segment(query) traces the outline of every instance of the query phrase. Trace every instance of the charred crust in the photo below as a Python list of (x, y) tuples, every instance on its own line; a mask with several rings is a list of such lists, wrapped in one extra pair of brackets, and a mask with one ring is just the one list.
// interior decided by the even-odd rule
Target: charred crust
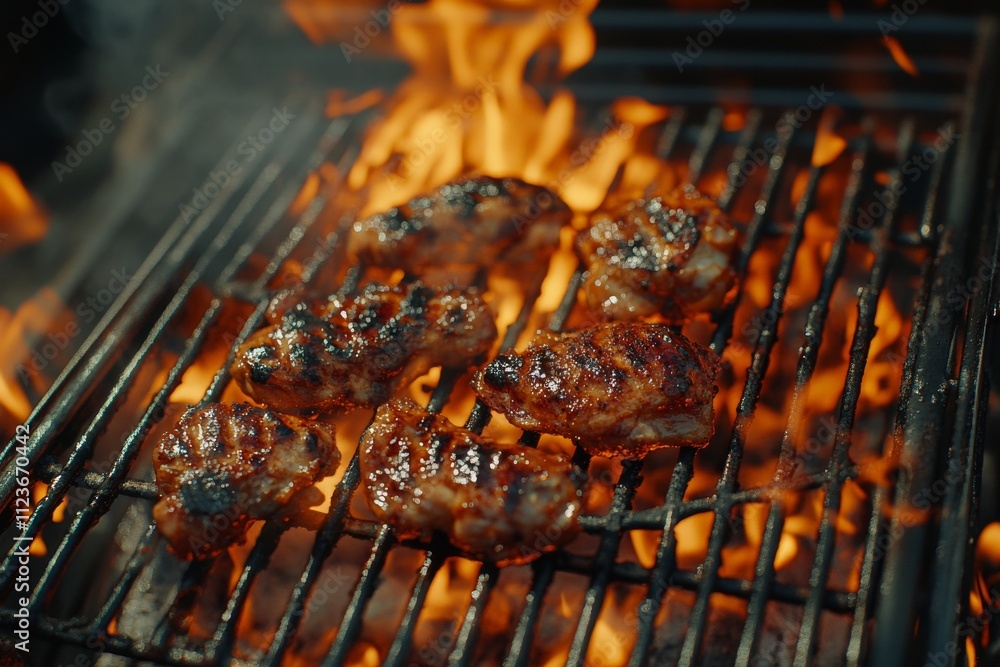
[(304, 304), (300, 304), (285, 313), (282, 318), (282, 328), (286, 331), (300, 331), (318, 323), (318, 318), (310, 312)]
[(434, 290), (422, 284), (416, 284), (410, 290), (404, 299), (400, 302), (399, 311), (400, 317), (406, 317), (419, 318), (426, 312), (429, 301), (434, 295)]
[(193, 515), (207, 516), (224, 514), (236, 505), (237, 499), (237, 492), (224, 473), (204, 468), (193, 468), (186, 477), (185, 482), (179, 486), (178, 492), (181, 503), (188, 512)]
[(306, 430), (303, 438), (303, 442), (310, 453), (317, 456), (320, 454), (318, 440), (316, 433), (311, 430)]
[(275, 350), (271, 345), (263, 345), (251, 348), (245, 353), (244, 358), (249, 371), (250, 380), (254, 383), (259, 384), (264, 384), (269, 380), (274, 371), (274, 366), (268, 362), (274, 359), (276, 355)]
[(519, 373), (523, 366), (523, 360), (520, 356), (512, 355), (502, 355), (489, 364), (483, 371), (483, 379), (489, 384), (499, 388), (510, 387), (517, 384), (519, 377)]
[(289, 356), (293, 363), (300, 365), (303, 379), (310, 383), (315, 384), (319, 383), (321, 378), (319, 373), (321, 365), (319, 358), (310, 346), (296, 343), (289, 344)]

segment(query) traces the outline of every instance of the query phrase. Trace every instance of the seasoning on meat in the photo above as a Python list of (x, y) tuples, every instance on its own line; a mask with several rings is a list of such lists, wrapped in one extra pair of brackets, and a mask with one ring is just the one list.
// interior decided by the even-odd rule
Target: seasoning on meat
[(431, 193), (413, 198), (405, 204), (354, 223), (348, 242), (348, 252), (363, 263), (402, 269), (418, 275), (447, 268), (474, 270), (491, 266), (498, 262), (520, 265), (543, 265), (559, 243), (559, 230), (571, 220), (571, 210), (556, 194), (544, 187), (529, 184), (516, 178), (493, 178), (485, 176), (471, 176), (442, 185)]
[(520, 428), (567, 436), (595, 455), (638, 457), (653, 449), (669, 446), (703, 446), (710, 440), (714, 426), (712, 401), (717, 390), (715, 382), (720, 362), (715, 354), (662, 324), (614, 323), (563, 334), (542, 334), (522, 354), (513, 351), (503, 354), (474, 376), (473, 386), (484, 402)]
[(311, 411), (333, 407), (375, 406), (384, 401), (398, 388), (435, 366), (468, 367), (487, 354), (497, 334), (490, 309), (474, 288), (460, 289), (434, 288), (415, 282), (392, 287), (372, 283), (357, 296), (344, 299), (333, 298), (319, 305), (301, 302), (283, 312), (279, 321), (252, 334), (237, 352), (231, 371), (235, 380), (250, 397), (276, 410)]
[(160, 498), (152, 510), (158, 529), (167, 539), (174, 553), (185, 559), (209, 557), (242, 540), (248, 527), (253, 521), (271, 517), (295, 495), (336, 470), (340, 459), (333, 426), (276, 413), (246, 404), (217, 403), (188, 409), (175, 427), (162, 436), (154, 450), (153, 461)]
[(565, 456), (547, 454), (530, 447), (501, 443), (452, 424), (444, 416), (428, 414), (410, 399), (395, 399), (379, 408), (359, 447), (362, 479), (369, 506), (379, 518), (393, 526), (402, 537), (429, 536), (436, 531), (446, 534), (452, 543), (472, 557), (501, 564), (524, 563), (567, 542), (578, 532), (577, 518), (583, 502), (585, 474), (575, 468)]
[(589, 307), (609, 320), (628, 321), (659, 314), (669, 323), (681, 323), (700, 314), (719, 310), (730, 298), (737, 276), (733, 265), (737, 246), (737, 236), (726, 215), (714, 201), (689, 187), (676, 189), (664, 196), (637, 199), (594, 213), (589, 227), (577, 233), (576, 247), (589, 272), (583, 287)]

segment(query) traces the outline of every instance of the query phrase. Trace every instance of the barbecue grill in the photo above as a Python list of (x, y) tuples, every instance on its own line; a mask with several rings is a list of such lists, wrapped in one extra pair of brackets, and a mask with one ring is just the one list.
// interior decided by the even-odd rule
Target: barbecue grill
[[(607, 128), (610, 103), (629, 94), (669, 106), (668, 116), (644, 129), (636, 144), (683, 170), (685, 180), (711, 191), (741, 228), (740, 291), (731, 307), (694, 331), (728, 362), (723, 391), (734, 399), (711, 444), (610, 465), (577, 451), (573, 460), (607, 491), (601, 510), (584, 515), (581, 543), (509, 569), (465, 561), (446, 540), (402, 540), (358, 509), (360, 475), (355, 455), (330, 489), (329, 510), (306, 509), (263, 524), (236, 561), (231, 556), (185, 564), (167, 553), (149, 515), (158, 494), (148, 460), (151, 439), (176, 418), (176, 394), (208, 355), (214, 361), (193, 402), (223, 399), (234, 350), (260, 325), (270, 298), (279, 287), (298, 281), (349, 294), (367, 279), (366, 269), (343, 263), (346, 227), (359, 202), (339, 195), (379, 106), (327, 119), (311, 87), (263, 107), (219, 147), (220, 158), (206, 173), (222, 173), (246, 136), (266, 127), (277, 106), (299, 113), (271, 150), (248, 164), (193, 213), (181, 209), (26, 419), (31, 438), (6, 444), (0, 486), (5, 507), (11, 507), (22, 465), (43, 488), (24, 527), (7, 529), (0, 578), (6, 596), (0, 624), (17, 629), (19, 544), (45, 544), (31, 559), (29, 607), (36, 664), (71, 664), (76, 655), (98, 665), (345, 664), (583, 664), (891, 665), (963, 663), (981, 480), (988, 388), (985, 353), (995, 312), (998, 249), (996, 91), (999, 41), (994, 18), (915, 14), (899, 33), (918, 36), (909, 52), (922, 78), (905, 74), (877, 41), (868, 49), (876, 17), (764, 11), (741, 15), (681, 72), (671, 57), (716, 14), (598, 8), (591, 18), (599, 41), (594, 59), (565, 83), (581, 103), (581, 145)], [(583, 322), (577, 296), (584, 269), (569, 267), (554, 308), (537, 306), (548, 285), (527, 285), (522, 305), (501, 336), (504, 350), (538, 323), (557, 331)], [(893, 301), (909, 333), (888, 366), (895, 400), (859, 411), (884, 310)], [(809, 401), (829, 350), (843, 341), (840, 386), (820, 434)], [(217, 30), (233, 54), (247, 54), (260, 39), (260, 22), (234, 13)], [(793, 575), (784, 556), (795, 506), (789, 497), (818, 499), (815, 526), (799, 538)], [(817, 144), (830, 138), (822, 101), (810, 110), (809, 95), (829, 88), (846, 146), (830, 160), (817, 159)], [(428, 411), (443, 411), (460, 391), (461, 373), (444, 369), (426, 391)], [(821, 209), (835, 211), (821, 258), (811, 267), (808, 249)], [(358, 62), (390, 78), (402, 71), (394, 55), (375, 47)], [(726, 574), (733, 543), (754, 542), (746, 577)], [(760, 413), (768, 403), (780, 417), (774, 444), (761, 447)], [(683, 552), (692, 518), (706, 529), (696, 566)], [(469, 429), (487, 429), (493, 415), (478, 401), (466, 414)], [(208, 179), (187, 177), (171, 212)], [(663, 480), (661, 496), (649, 503), (641, 489), (652, 478)], [(771, 38), (801, 48), (800, 58), (766, 48)], [(763, 465), (770, 474), (748, 480), (744, 464)], [(535, 71), (551, 71), (554, 55), (541, 53)], [(845, 574), (837, 571), (845, 551), (858, 557)], [(436, 587), (444, 588), (453, 612), (444, 615)], [(199, 64), (206, 69), (235, 66), (222, 58)], [(95, 227), (98, 248), (115, 228)], [(539, 445), (538, 434), (522, 433), (521, 443)], [(170, 170), (166, 152), (152, 170)], [(543, 96), (555, 89), (538, 75)], [(859, 457), (860, 440), (873, 456)]]

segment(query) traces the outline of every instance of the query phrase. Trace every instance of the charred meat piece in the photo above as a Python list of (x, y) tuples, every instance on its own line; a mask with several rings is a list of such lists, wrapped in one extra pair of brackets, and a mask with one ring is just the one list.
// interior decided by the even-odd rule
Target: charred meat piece
[(559, 245), (559, 229), (570, 221), (571, 211), (559, 197), (546, 188), (529, 184), (516, 178), (494, 178), (483, 176), (471, 176), (441, 186), (433, 192), (413, 199), (403, 205), (354, 223), (348, 243), (349, 252), (359, 260), (368, 264), (398, 268), (420, 275), (445, 267), (476, 269), (499, 261), (510, 264), (542, 264)]
[(588, 269), (584, 292), (589, 306), (609, 320), (633, 320), (660, 313), (668, 323), (681, 323), (699, 314), (717, 310), (725, 304), (731, 293), (737, 277), (734, 264), (738, 238), (727, 217), (712, 199), (703, 196), (690, 187), (676, 189), (664, 196), (631, 200), (620, 206), (595, 212), (588, 228), (578, 233), (576, 244), (578, 252)]
[(359, 296), (344, 299), (334, 298), (320, 304), (300, 303), (284, 312), (279, 321), (252, 334), (238, 351), (231, 372), (243, 390), (260, 403), (279, 410), (316, 410), (333, 407), (375, 406), (385, 401), (395, 389), (435, 366), (463, 367), (473, 364), (490, 349), (497, 333), (490, 309), (474, 289), (441, 289), (428, 287), (418, 282), (392, 287), (379, 284), (368, 285)]
[(332, 426), (272, 412), (245, 404), (217, 404), (188, 408), (175, 428), (164, 434), (155, 447), (153, 461), (160, 498), (152, 510), (158, 529), (167, 539), (174, 553), (184, 559), (209, 557), (242, 540), (251, 521), (272, 517), (297, 494), (335, 471), (340, 459)]
[(395, 399), (379, 408), (360, 445), (360, 467), (367, 500), (374, 513), (405, 537), (429, 536), (436, 531), (446, 534), (452, 543), (470, 556), (501, 564), (523, 563), (567, 543), (578, 531), (577, 518), (583, 502), (585, 475), (562, 456), (555, 456), (521, 445), (500, 443), (455, 425), (442, 416), (429, 414), (409, 399)]
[(567, 436), (593, 455), (638, 457), (653, 449), (669, 446), (702, 446), (710, 440), (714, 428), (712, 400), (717, 390), (714, 384), (721, 363), (714, 353), (660, 324), (612, 323), (581, 331), (562, 334), (544, 334), (522, 353), (504, 353), (474, 376), (473, 386), (484, 402), (521, 428)]

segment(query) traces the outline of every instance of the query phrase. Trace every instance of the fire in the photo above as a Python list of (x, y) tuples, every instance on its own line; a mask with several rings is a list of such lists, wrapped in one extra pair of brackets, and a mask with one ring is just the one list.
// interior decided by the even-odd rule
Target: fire
[[(316, 44), (332, 44), (374, 21), (382, 27), (368, 35), (374, 50), (392, 46), (412, 64), (413, 74), (389, 96), (376, 88), (353, 98), (341, 89), (328, 93), (326, 115), (335, 117), (382, 105), (385, 113), (369, 130), (346, 179), (351, 201), (361, 202), (360, 216), (388, 208), (466, 173), (518, 177), (553, 189), (573, 208), (577, 218), (564, 231), (541, 285), (519, 347), (548, 323), (578, 265), (572, 241), (588, 213), (607, 201), (674, 187), (683, 181), (685, 166), (660, 160), (640, 139), (646, 130), (671, 118), (675, 111), (634, 97), (613, 101), (608, 117), (582, 130), (584, 116), (570, 90), (557, 89), (545, 98), (529, 83), (549, 62), (557, 78), (583, 65), (594, 53), (594, 35), (587, 19), (597, 2), (495, 0), (479, 3), (445, 0), (378, 6), (357, 0), (345, 14), (324, 0), (283, 0), (289, 15)], [(848, 295), (832, 300), (823, 348), (794, 419), (789, 418), (790, 391), (799, 361), (802, 322), (815, 301), (837, 231), (846, 159), (840, 159), (851, 143), (850, 124), (830, 108), (819, 119), (810, 165), (791, 176), (791, 211), (804, 195), (813, 169), (824, 168), (782, 308), (777, 345), (746, 440), (737, 491), (771, 484), (782, 439), (789, 433), (795, 474), (808, 473), (832, 449), (838, 396), (843, 389), (851, 340), (857, 325), (855, 280), (871, 268), (870, 256), (850, 257), (842, 282)], [(714, 522), (726, 522), (719, 575), (726, 578), (752, 579), (763, 547), (766, 524), (776, 506), (782, 519), (773, 549), (776, 577), (782, 584), (807, 585), (823, 509), (823, 492), (779, 485), (764, 498), (736, 505), (726, 517), (699, 510), (675, 523), (676, 568), (690, 574), (704, 567)], [(748, 263), (716, 403), (720, 432), (732, 425), (762, 327), (767, 326), (780, 261), (788, 238), (764, 237)], [(428, 649), (445, 656), (466, 611), (482, 564), (452, 557), (435, 571), (413, 632), (413, 654)], [(882, 411), (896, 399), (908, 326), (904, 303), (895, 301), (888, 288), (881, 294), (858, 415)], [(587, 660), (601, 664), (627, 664), (634, 641), (635, 611), (647, 591), (642, 587), (611, 587), (595, 624)], [(868, 485), (848, 480), (843, 485), (840, 510), (833, 519), (837, 535), (831, 586), (854, 592), (860, 579), (852, 557), (871, 511)], [(563, 665), (583, 602), (583, 584), (566, 587), (556, 582), (546, 595), (533, 663)], [(213, 333), (169, 400), (178, 405), (198, 403), (227, 358), (244, 311), (219, 317), (226, 334)], [(525, 572), (513, 566), (497, 581), (479, 625), (481, 644), (507, 645), (530, 582), (515, 580)], [(390, 605), (374, 597), (347, 663), (373, 666), (385, 658), (393, 630), (386, 626)], [(389, 552), (377, 591), (403, 605), (423, 553), (405, 546)], [(502, 331), (517, 319), (528, 296), (524, 278), (489, 275), (487, 296)], [(657, 452), (647, 461), (633, 507), (640, 510), (663, 504), (678, 452)], [(684, 502), (699, 502), (716, 494), (727, 433), (722, 433), (696, 461)], [(269, 619), (276, 613), (265, 588), (254, 587), (239, 621), (237, 639), (251, 648), (266, 643)], [(620, 463), (595, 458), (586, 513), (601, 515), (612, 504), (613, 484), (596, 482), (621, 473)], [(306, 538), (288, 531), (272, 558), (275, 579), (295, 580), (302, 572), (296, 558), (307, 552)], [(300, 215), (340, 178), (332, 164), (325, 164), (305, 181), (289, 210)], [(629, 530), (622, 544), (623, 554), (646, 567), (654, 566), (662, 531)], [(360, 411), (336, 417), (337, 442), (345, 461), (350, 460), (371, 412)], [(462, 380), (441, 412), (457, 423), (465, 420), (476, 396)], [(220, 585), (236, 586), (259, 529), (255, 526), (246, 544), (229, 549), (230, 566)], [(435, 368), (409, 385), (408, 392), (425, 403), (445, 373)], [(709, 165), (697, 185), (710, 194), (720, 193), (727, 180), (726, 167)], [(730, 596), (714, 595), (711, 609), (737, 619), (746, 612), (746, 603)], [(521, 433), (500, 415), (494, 415), (485, 433), (512, 442)], [(726, 132), (739, 132), (748, 121), (745, 108), (726, 109), (721, 125)], [(345, 466), (316, 486), (328, 502), (315, 506), (314, 515), (323, 515)], [(303, 262), (292, 258), (278, 276), (297, 282)], [(542, 449), (571, 451), (571, 443), (546, 436), (539, 442)], [(684, 332), (704, 342), (707, 324), (694, 322)], [(338, 629), (332, 618), (323, 619), (323, 637), (331, 642)], [(247, 400), (231, 382), (220, 400)], [(358, 493), (351, 508), (355, 516), (369, 517)], [(289, 664), (312, 664), (308, 655), (290, 657)], [(366, 559), (368, 542), (358, 539), (359, 551)], [(566, 327), (582, 326), (576, 311)], [(331, 559), (346, 558), (339, 543)]]
[(912, 77), (919, 77), (919, 71), (913, 61), (895, 37), (889, 35), (883, 36), (883, 42), (897, 64)]
[(55, 291), (49, 288), (43, 288), (32, 298), (23, 303), (12, 313), (0, 306), (0, 349), (5, 350), (0, 365), (0, 431), (10, 436), (16, 424), (22, 423), (28, 416), (35, 400), (44, 390), (48, 383), (48, 378), (57, 367), (58, 361), (64, 353), (62, 348), (46, 336), (51, 332), (66, 335), (76, 326)]
[(837, 113), (832, 106), (824, 110), (818, 127), (811, 161), (813, 167), (825, 166), (831, 163), (843, 152), (847, 145), (847, 141), (834, 131)]
[(44, 237), (48, 228), (48, 217), (42, 208), (31, 196), (23, 184), (15, 170), (8, 164), (0, 162), (0, 252), (9, 252), (21, 246), (36, 243)]
[[(994, 522), (987, 525), (981, 530), (976, 544), (974, 569), (975, 578), (969, 600), (969, 609), (971, 616), (977, 619), (988, 618), (987, 614), (992, 615), (1000, 602), (1000, 522)], [(991, 635), (989, 622), (982, 624), (982, 631), (976, 640), (980, 646), (988, 646), (997, 639)], [(975, 645), (971, 648), (974, 652)]]
[(384, 93), (380, 90), (374, 89), (348, 99), (344, 90), (332, 90), (328, 95), (325, 111), (326, 115), (331, 118), (357, 113), (378, 104), (384, 97)]
[(557, 175), (548, 165), (554, 157), (567, 152), (576, 104), (568, 93), (557, 94), (548, 105), (524, 79), (529, 60), (547, 46), (559, 48), (558, 72), (567, 74), (588, 60), (593, 52), (593, 34), (587, 18), (597, 2), (583, 0), (569, 11), (554, 0), (530, 11), (515, 4), (475, 5), (455, 0), (433, 0), (425, 4), (398, 6), (393, 16), (392, 37), (403, 56), (413, 65), (414, 72), (388, 100), (388, 115), (373, 127), (347, 179), (352, 188), (366, 191), (366, 213), (388, 208), (462, 173), (473, 171), (538, 180)]

